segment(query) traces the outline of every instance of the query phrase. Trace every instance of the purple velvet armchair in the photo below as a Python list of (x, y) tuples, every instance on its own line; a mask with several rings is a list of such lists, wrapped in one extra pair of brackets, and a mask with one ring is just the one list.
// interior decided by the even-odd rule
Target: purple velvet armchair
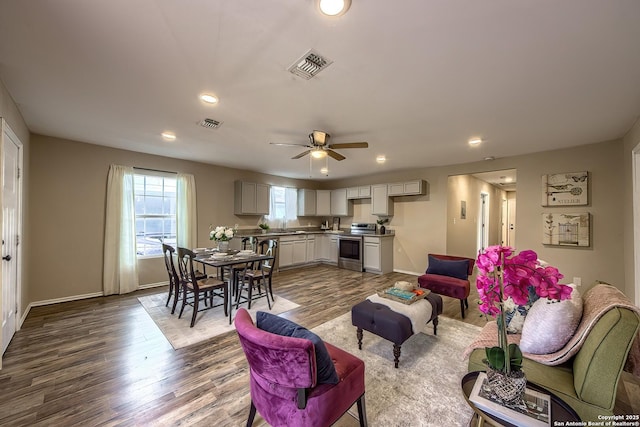
[(461, 316), (464, 320), (466, 307), (468, 310), (468, 297), (470, 293), (470, 283), (467, 276), (472, 275), (475, 263), (475, 259), (466, 257), (434, 254), (428, 254), (429, 263), (426, 273), (418, 277), (418, 282), (420, 287), (428, 289), (435, 293), (460, 300)]
[(252, 426), (256, 411), (272, 426), (331, 426), (356, 402), (361, 426), (367, 426), (364, 398), (365, 389), (364, 378), (364, 361), (326, 342), (325, 345), (333, 362), (340, 381), (336, 384), (317, 384), (317, 369), (313, 343), (307, 339), (277, 335), (257, 328), (246, 310), (242, 308), (237, 313), (235, 319), (235, 327), (250, 368), (251, 405), (247, 425)]

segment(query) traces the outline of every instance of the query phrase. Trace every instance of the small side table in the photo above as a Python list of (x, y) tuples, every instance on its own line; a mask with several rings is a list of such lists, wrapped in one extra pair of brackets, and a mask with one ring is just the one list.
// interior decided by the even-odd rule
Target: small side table
[[(486, 423), (491, 426), (503, 427), (517, 427), (512, 424), (507, 422), (492, 414), (490, 414), (475, 406), (475, 404), (469, 400), (470, 396), (479, 373), (477, 370), (466, 374), (461, 381), (461, 386), (463, 394), (467, 402), (474, 411), (474, 415), (471, 420), (469, 425), (483, 426)], [(553, 421), (581, 421), (576, 412), (566, 403), (561, 399), (549, 391), (533, 383), (528, 381), (526, 386), (532, 389), (549, 395), (551, 403), (551, 425), (553, 425)]]

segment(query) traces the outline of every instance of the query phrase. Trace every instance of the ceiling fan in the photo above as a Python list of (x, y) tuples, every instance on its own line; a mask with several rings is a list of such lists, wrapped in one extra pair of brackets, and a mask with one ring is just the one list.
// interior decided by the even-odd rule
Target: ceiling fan
[(327, 156), (327, 155), (338, 161), (344, 160), (346, 157), (332, 150), (335, 149), (360, 148), (368, 148), (368, 142), (357, 142), (343, 143), (329, 144), (330, 134), (322, 131), (315, 130), (308, 135), (310, 144), (275, 143), (271, 143), (272, 145), (295, 146), (301, 146), (311, 148), (291, 158), (294, 159), (298, 159), (308, 154), (315, 158), (322, 158)]

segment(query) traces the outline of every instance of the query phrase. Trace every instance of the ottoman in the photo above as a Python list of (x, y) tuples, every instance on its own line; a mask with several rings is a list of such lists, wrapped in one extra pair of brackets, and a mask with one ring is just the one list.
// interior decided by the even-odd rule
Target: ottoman
[[(406, 315), (401, 313), (402, 309), (402, 304), (394, 304), (394, 310), (383, 304), (366, 300), (357, 304), (352, 307), (352, 323), (357, 329), (357, 336), (359, 349), (362, 349), (363, 329), (392, 342), (395, 368), (398, 368), (401, 346), (406, 340), (419, 331), (414, 331), (411, 319)], [(431, 305), (431, 315), (427, 322), (432, 322), (434, 329), (434, 334), (437, 335), (438, 315), (442, 313), (442, 297), (434, 293), (430, 293), (424, 299), (413, 304), (423, 301)]]

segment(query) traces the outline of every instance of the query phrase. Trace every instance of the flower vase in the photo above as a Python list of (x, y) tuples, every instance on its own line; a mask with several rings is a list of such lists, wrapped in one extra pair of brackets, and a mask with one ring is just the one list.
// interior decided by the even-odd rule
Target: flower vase
[(509, 374), (489, 368), (486, 371), (489, 386), (498, 399), (502, 401), (505, 404), (516, 404), (522, 402), (526, 386), (526, 378), (523, 371), (513, 371)]
[(385, 234), (386, 233), (386, 229), (384, 225), (381, 225), (379, 229), (379, 233), (381, 234)]
[(218, 241), (218, 251), (221, 252), (227, 252), (229, 248), (229, 241)]
[(263, 234), (267, 234), (267, 230), (266, 229), (262, 229), (261, 232)]

